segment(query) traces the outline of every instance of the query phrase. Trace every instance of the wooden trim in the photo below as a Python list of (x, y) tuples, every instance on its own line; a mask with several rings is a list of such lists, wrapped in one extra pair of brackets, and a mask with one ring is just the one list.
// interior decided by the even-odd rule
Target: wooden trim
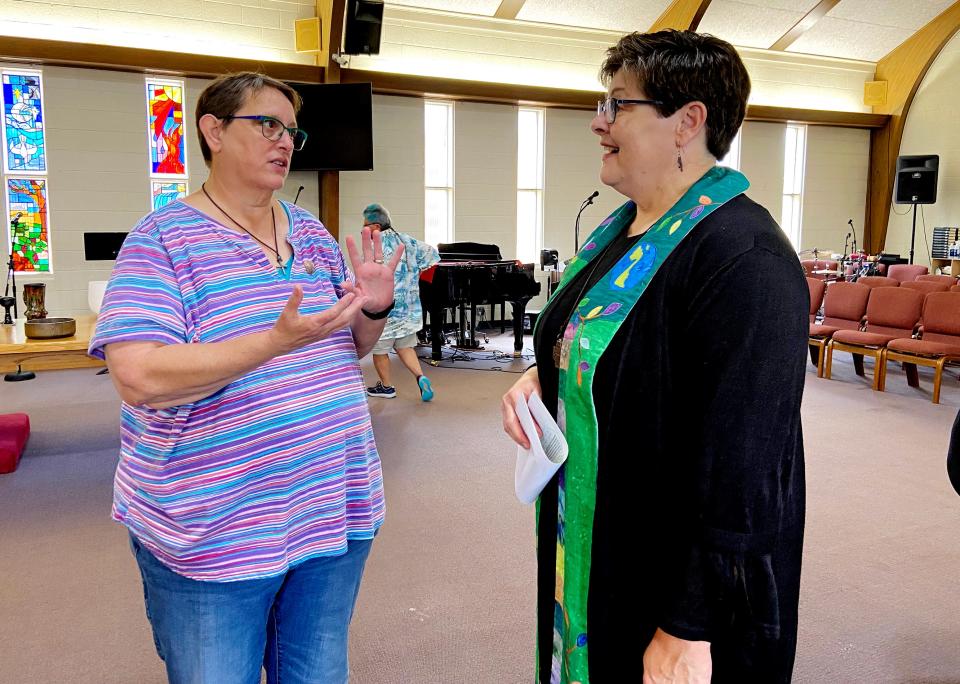
[(839, 0), (819, 0), (821, 1), (805, 14), (801, 19), (770, 46), (769, 50), (774, 50), (783, 51), (808, 31), (821, 19), (841, 1)]
[(516, 19), (520, 10), (524, 5), (526, 0), (502, 0), (494, 15), (495, 18), (504, 19)]
[(656, 19), (648, 31), (653, 32), (668, 29), (687, 30), (696, 31), (712, 0), (673, 0), (669, 7)]
[[(333, 55), (338, 53), (342, 49), (346, 0), (317, 0), (318, 13), (322, 10), (328, 18), (325, 36), (328, 49), (323, 62), (325, 83), (340, 83), (343, 71), (338, 63), (333, 59)], [(339, 171), (321, 171), (317, 173), (319, 201), (319, 218), (327, 230), (335, 239), (339, 239)]]
[(886, 115), (870, 113), (804, 109), (761, 105), (747, 105), (746, 120), (753, 121), (788, 122), (801, 123), (811, 125), (823, 125), (845, 127), (875, 129), (883, 127), (890, 118)]
[(323, 82), (324, 70), (319, 66), (253, 60), (165, 51), (19, 37), (4, 36), (0, 42), (0, 60), (46, 65), (152, 73), (166, 73), (183, 77), (213, 78), (226, 73), (241, 71), (257, 71), (285, 81), (312, 83)]
[[(467, 101), (574, 109), (593, 111), (602, 92), (572, 90), (509, 84), (501, 84), (353, 69), (342, 69), (341, 80), (346, 83), (371, 82), (376, 93), (420, 97), (431, 97)], [(888, 116), (880, 114), (801, 109), (758, 105), (748, 105), (746, 120), (752, 121), (795, 122), (811, 124), (861, 128), (879, 128), (886, 124)]]
[(874, 112), (890, 116), (884, 127), (872, 132), (867, 194), (867, 209), (864, 233), (864, 248), (877, 253), (885, 244), (895, 180), (896, 159), (899, 154), (906, 121), (913, 99), (928, 70), (947, 43), (960, 29), (960, 0), (958, 0), (885, 57), (878, 61), (875, 80), (886, 80), (888, 84), (887, 104), (873, 108)]
[(371, 82), (376, 93), (418, 97), (451, 99), (455, 100), (572, 108), (577, 109), (595, 109), (597, 100), (602, 96), (600, 92), (585, 91), (512, 84), (496, 83), (354, 69), (343, 69), (340, 74), (343, 83)]

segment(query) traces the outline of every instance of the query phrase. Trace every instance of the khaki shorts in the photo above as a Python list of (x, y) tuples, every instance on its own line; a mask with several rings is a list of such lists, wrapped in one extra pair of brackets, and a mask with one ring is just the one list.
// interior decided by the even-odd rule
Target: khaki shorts
[(397, 349), (412, 348), (417, 346), (418, 342), (416, 332), (406, 336), (395, 338), (381, 338), (375, 345), (372, 350), (372, 354), (385, 355), (395, 348)]

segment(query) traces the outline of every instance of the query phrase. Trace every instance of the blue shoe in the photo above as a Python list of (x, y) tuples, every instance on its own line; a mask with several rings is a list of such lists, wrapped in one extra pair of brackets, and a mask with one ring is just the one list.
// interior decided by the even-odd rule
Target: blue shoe
[(433, 399), (434, 395), (430, 381), (426, 376), (421, 375), (417, 380), (421, 395), (421, 401), (428, 402)]

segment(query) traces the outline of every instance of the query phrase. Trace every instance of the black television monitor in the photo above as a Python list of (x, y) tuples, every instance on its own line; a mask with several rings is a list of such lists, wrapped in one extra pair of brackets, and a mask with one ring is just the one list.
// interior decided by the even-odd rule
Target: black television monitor
[(297, 116), (297, 126), (306, 131), (308, 136), (304, 149), (293, 153), (290, 171), (373, 170), (372, 89), (371, 83), (325, 84), (305, 84), (291, 83), (303, 99), (302, 107)]

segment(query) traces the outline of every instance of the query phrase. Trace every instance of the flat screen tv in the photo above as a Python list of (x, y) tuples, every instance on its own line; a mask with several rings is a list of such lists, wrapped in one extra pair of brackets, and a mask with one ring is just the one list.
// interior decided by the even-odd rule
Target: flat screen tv
[(303, 105), (297, 117), (298, 126), (306, 131), (308, 136), (304, 149), (293, 153), (291, 171), (373, 170), (372, 93), (372, 85), (368, 83), (328, 84), (306, 84), (290, 83), (303, 98)]

